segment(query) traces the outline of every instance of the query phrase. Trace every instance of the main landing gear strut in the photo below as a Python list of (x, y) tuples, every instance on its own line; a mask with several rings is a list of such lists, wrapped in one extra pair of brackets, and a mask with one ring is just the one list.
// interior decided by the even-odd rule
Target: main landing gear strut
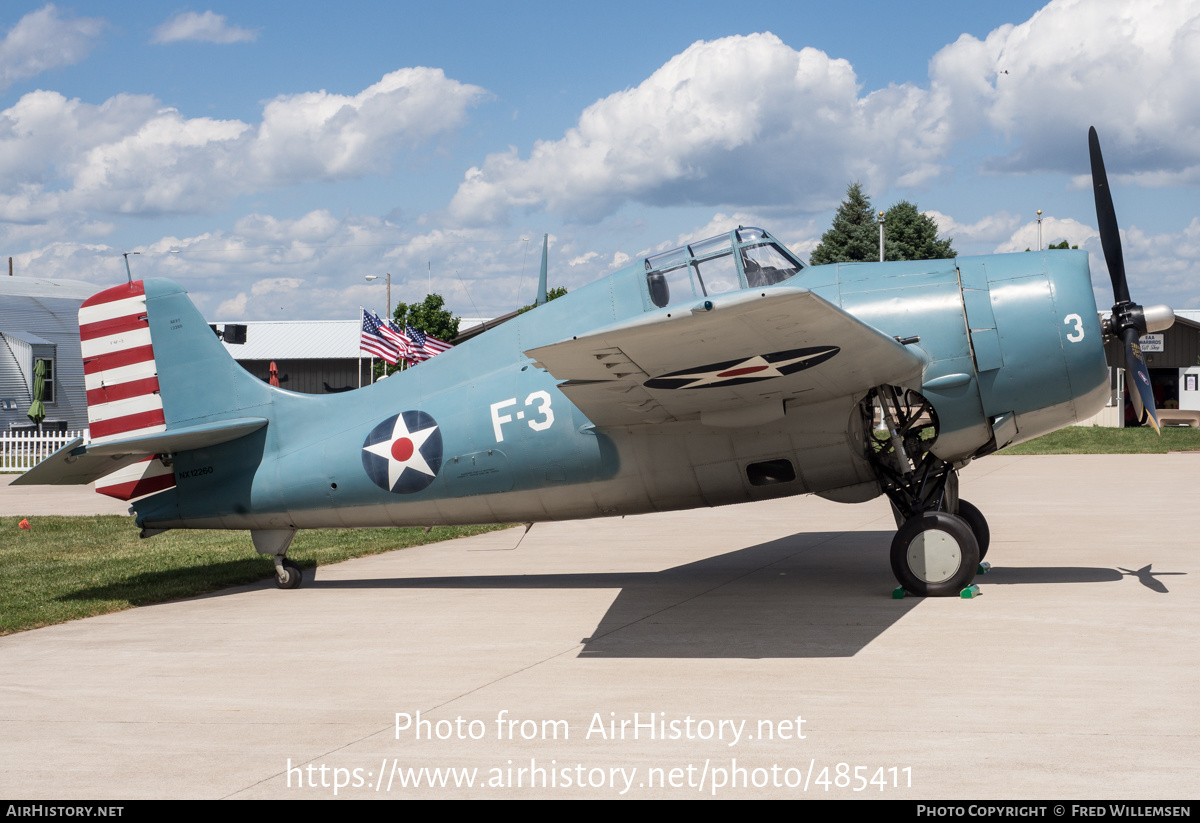
[(955, 596), (972, 583), (991, 538), (986, 520), (976, 507), (958, 497), (958, 477), (955, 467), (927, 451), (937, 434), (937, 417), (932, 407), (919, 393), (892, 386), (882, 386), (871, 391), (862, 403), (865, 430), (873, 435), (867, 438), (868, 457), (893, 508), (899, 528), (892, 542), (890, 557), (894, 575), (905, 590), (918, 596)]

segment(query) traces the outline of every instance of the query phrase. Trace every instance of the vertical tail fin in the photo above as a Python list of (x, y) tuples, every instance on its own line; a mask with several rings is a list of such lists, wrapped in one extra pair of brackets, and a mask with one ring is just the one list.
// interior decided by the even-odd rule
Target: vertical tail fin
[(165, 431), (166, 426), (148, 317), (144, 287), (141, 280), (102, 291), (84, 302), (79, 311), (80, 332), (91, 442), (102, 442)]
[[(264, 384), (240, 367), (223, 347), (181, 287), (167, 280), (154, 279), (124, 284), (96, 294), (81, 305), (79, 315), (90, 437), (87, 443), (78, 438), (12, 482), (21, 485), (68, 485), (96, 482), (99, 493), (126, 500), (175, 487), (178, 461), (194, 462), (197, 451), (240, 440), (268, 426), (275, 402), (294, 402), (295, 396)], [(263, 436), (255, 442), (261, 453)]]
[[(83, 302), (79, 314), (91, 446), (121, 447), (125, 442), (165, 434), (154, 447), (131, 446), (131, 454), (141, 448), (166, 453), (197, 447), (195, 428), (222, 429), (226, 432), (203, 436), (203, 443), (219, 442), (241, 435), (247, 421), (236, 418), (246, 407), (270, 404), (270, 390), (239, 367), (221, 345), (180, 286), (162, 279), (127, 283), (101, 292)], [(154, 452), (134, 463), (126, 465), (96, 481), (98, 492), (120, 499), (130, 499), (175, 486), (175, 471)]]

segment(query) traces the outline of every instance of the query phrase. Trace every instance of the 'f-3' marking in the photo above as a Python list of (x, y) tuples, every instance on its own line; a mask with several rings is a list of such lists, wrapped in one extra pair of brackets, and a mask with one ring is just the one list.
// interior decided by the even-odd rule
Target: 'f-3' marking
[[(551, 427), (555, 418), (551, 405), (551, 396), (544, 389), (529, 394), (523, 403), (526, 407), (536, 404), (536, 408), (532, 413), (535, 417), (526, 421), (529, 427), (535, 431), (543, 431)], [(499, 414), (502, 409), (515, 405), (517, 402), (516, 397), (490, 404), (491, 416), (496, 442), (504, 442), (502, 425), (513, 421), (513, 414)], [(517, 419), (524, 419), (526, 414), (523, 410), (517, 413)], [(539, 414), (542, 419), (535, 419)]]

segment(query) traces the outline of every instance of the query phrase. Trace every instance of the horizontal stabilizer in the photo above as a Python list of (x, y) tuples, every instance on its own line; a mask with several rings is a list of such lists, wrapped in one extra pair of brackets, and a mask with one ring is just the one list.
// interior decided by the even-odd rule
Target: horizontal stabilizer
[(119, 440), (83, 445), (82, 438), (77, 438), (29, 471), (14, 480), (12, 485), (73, 485), (90, 483), (117, 471), (143, 461), (151, 455), (172, 454), (220, 444), (241, 438), (267, 425), (268, 419), (259, 417), (246, 417), (172, 429), (168, 431)]
[(257, 417), (247, 417), (171, 429), (165, 432), (117, 441), (89, 445), (87, 451), (91, 454), (113, 455), (122, 454), (165, 454), (182, 452), (224, 443), (245, 436), (267, 425), (267, 418)]

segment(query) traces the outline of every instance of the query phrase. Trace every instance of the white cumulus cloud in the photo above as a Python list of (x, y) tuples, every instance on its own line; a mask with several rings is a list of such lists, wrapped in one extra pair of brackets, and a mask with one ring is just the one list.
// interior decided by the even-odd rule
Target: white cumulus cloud
[(22, 17), (0, 42), (0, 89), (6, 89), (14, 82), (34, 76), (48, 70), (78, 63), (86, 56), (106, 24), (99, 18), (62, 17), (52, 3), (37, 11), (31, 12)]
[(210, 10), (202, 13), (190, 12), (181, 12), (168, 19), (156, 29), (151, 42), (162, 44), (181, 41), (197, 41), (224, 44), (240, 42), (251, 42), (257, 39), (259, 32), (228, 24), (226, 16), (216, 14)]
[(572, 267), (587, 264), (599, 256), (598, 252), (592, 251), (571, 259), (567, 264)]
[(394, 71), (355, 96), (321, 91), (282, 96), (266, 103), (261, 123), (188, 116), (145, 95), (118, 95), (97, 106), (47, 90), (28, 93), (0, 114), (0, 220), (23, 222), (44, 220), (65, 210), (133, 214), (194, 213), (216, 210), (238, 195), (315, 180), (341, 180), (386, 170), (392, 157), (402, 149), (411, 149), (464, 122), (467, 109), (487, 95), (483, 89), (447, 78), (440, 69), (407, 68)]
[(466, 173), (450, 205), (450, 214), (467, 226), (503, 222), (516, 210), (545, 210), (587, 222), (603, 219), (630, 201), (651, 206), (709, 205), (753, 209), (787, 208), (814, 211), (835, 205), (848, 180), (861, 180), (869, 190), (925, 185), (944, 173), (949, 149), (976, 135), (997, 143), (1000, 154), (986, 161), (985, 170), (1008, 173), (1056, 171), (1078, 174), (1087, 171), (1087, 126), (1099, 128), (1110, 168), (1145, 185), (1200, 183), (1200, 23), (1198, 0), (1054, 0), (1022, 24), (1000, 26), (983, 39), (965, 34), (932, 57), (927, 85), (904, 84), (863, 91), (850, 64), (813, 48), (794, 49), (769, 32), (695, 43), (635, 87), (607, 96), (588, 107), (561, 138), (537, 141), (527, 153), (516, 146), (492, 153)]
[[(1070, 245), (1077, 245), (1081, 248), (1090, 247), (1091, 241), (1095, 240), (1096, 249), (1099, 249), (1097, 229), (1070, 218), (1063, 219), (1051, 217), (1044, 217), (1041, 228), (1042, 248), (1067, 240)], [(1020, 252), (1026, 249), (1038, 249), (1038, 228), (1036, 220), (1025, 223), (1015, 230), (1010, 237), (995, 248), (996, 253)]]
[(892, 182), (917, 183), (937, 175), (949, 130), (941, 126), (942, 113), (931, 94), (912, 86), (893, 86), (859, 98), (856, 75), (849, 63), (809, 47), (796, 51), (770, 32), (695, 43), (636, 87), (606, 97), (584, 110), (576, 126), (558, 140), (537, 142), (526, 159), (515, 148), (489, 155), (481, 166), (469, 169), (451, 204), (451, 213), (468, 224), (503, 220), (512, 208), (543, 208), (585, 219), (601, 219), (630, 199), (652, 205), (719, 204), (821, 208), (834, 204), (848, 179), (859, 179), (878, 189)]
[[(355, 319), (360, 305), (384, 313), (385, 289), (381, 278), (369, 284), (364, 276), (392, 272), (392, 300), (413, 303), (424, 299), (428, 287), (444, 296), (450, 309), (459, 316), (497, 316), (534, 300), (537, 266), (520, 234), (499, 234), (489, 229), (418, 231), (381, 218), (364, 215), (338, 217), (319, 209), (293, 219), (253, 213), (238, 220), (231, 229), (185, 237), (169, 236), (135, 248), (118, 248), (108, 244), (53, 241), (14, 256), (17, 270), (24, 275), (89, 281), (101, 288), (125, 281), (122, 251), (141, 252), (129, 260), (134, 278), (167, 277), (183, 285), (202, 313), (211, 319)], [(569, 269), (552, 256), (552, 285), (578, 286), (597, 276), (593, 271), (560, 278)]]
[(963, 223), (956, 220), (951, 216), (935, 210), (929, 210), (922, 212), (937, 223), (939, 237), (959, 240), (960, 244), (984, 242), (995, 242), (1011, 238), (1020, 224), (1020, 217), (1004, 211), (986, 216), (973, 223)]
[(988, 164), (996, 171), (1084, 173), (1088, 168), (1086, 135), (1089, 125), (1097, 126), (1109, 170), (1118, 169), (1149, 185), (1200, 181), (1200, 97), (1194, 91), (1200, 84), (1200, 5), (1194, 0), (1054, 0), (1022, 24), (999, 27), (982, 40), (966, 35), (940, 51), (931, 62), (931, 81), (949, 99), (959, 133), (966, 133), (975, 123), (1004, 138), (1012, 148)]

